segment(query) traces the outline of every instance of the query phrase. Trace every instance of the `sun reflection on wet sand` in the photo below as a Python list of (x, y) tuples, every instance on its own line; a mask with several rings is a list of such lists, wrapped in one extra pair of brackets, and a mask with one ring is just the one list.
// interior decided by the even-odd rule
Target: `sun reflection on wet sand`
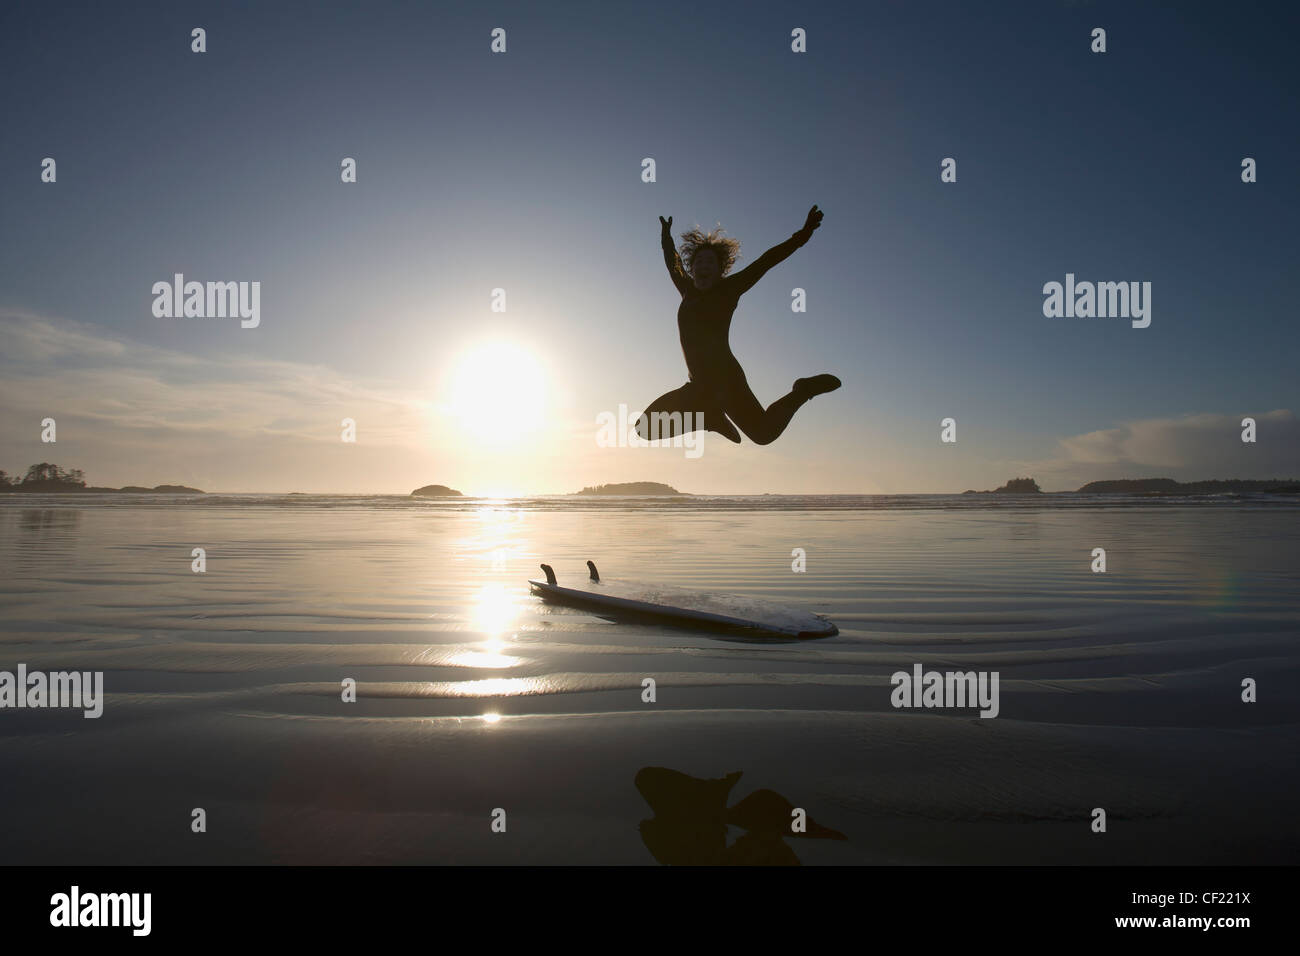
[(447, 663), (452, 666), (476, 668), (503, 669), (517, 666), (525, 661), (525, 658), (509, 655), (502, 652), (505, 643), (498, 641), (487, 641), (478, 649), (454, 653), (447, 658)]
[(468, 534), (457, 542), (458, 552), (465, 556), (484, 560), (492, 573), (507, 572), (512, 561), (521, 561), (529, 556), (524, 534), (528, 516), (521, 510), (510, 506), (507, 500), (485, 503), (494, 506), (480, 507), (473, 512), (475, 520)]
[(478, 591), (471, 614), (471, 621), (475, 628), (495, 638), (508, 629), (518, 615), (518, 606), (503, 584), (495, 583), (485, 585)]
[(436, 696), (445, 697), (466, 697), (477, 698), (515, 696), (549, 693), (554, 687), (555, 681), (545, 678), (490, 678), (490, 679), (449, 682), (436, 682), (430, 685)]
[(466, 645), (445, 657), (445, 663), (457, 667), (499, 669), (515, 667), (525, 662), (526, 658), (515, 656), (506, 652), (512, 640), (504, 635), (519, 616), (520, 608), (516, 598), (501, 583), (485, 584), (478, 592), (470, 609), (469, 622), (471, 628), (486, 635), (482, 641)]

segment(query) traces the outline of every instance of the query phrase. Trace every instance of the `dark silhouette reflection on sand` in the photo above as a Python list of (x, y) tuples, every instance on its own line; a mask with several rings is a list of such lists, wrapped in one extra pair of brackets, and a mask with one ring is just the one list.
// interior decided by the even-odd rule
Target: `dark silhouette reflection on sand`
[[(844, 834), (816, 823), (809, 815), (806, 819), (806, 832), (792, 831), (794, 804), (771, 789), (758, 789), (729, 808), (729, 794), (742, 775), (739, 770), (717, 779), (701, 779), (663, 767), (644, 767), (636, 775), (634, 784), (654, 812), (654, 817), (640, 822), (639, 829), (644, 844), (658, 862), (668, 865), (800, 865), (800, 861), (785, 838), (848, 840)], [(728, 846), (729, 824), (746, 831)]]
[[(17, 527), (11, 554), (21, 564), (40, 567), (48, 566), (52, 562), (64, 561), (76, 549), (81, 529), (82, 512), (77, 509), (23, 508), (17, 518)], [(10, 512), (0, 512), (0, 538), (7, 537), (13, 525)]]
[(24, 508), (21, 513), (21, 527), (24, 532), (35, 536), (50, 535), (77, 531), (81, 520), (81, 512), (77, 510), (68, 510), (48, 508)]

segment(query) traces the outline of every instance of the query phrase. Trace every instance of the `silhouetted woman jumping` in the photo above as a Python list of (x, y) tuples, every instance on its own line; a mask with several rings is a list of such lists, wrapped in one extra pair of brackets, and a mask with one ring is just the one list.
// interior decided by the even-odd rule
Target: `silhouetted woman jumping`
[[(680, 258), (671, 237), (672, 218), (660, 217), (662, 246), (668, 271), (683, 299), (677, 313), (680, 340), (689, 373), (688, 383), (657, 398), (637, 421), (637, 434), (643, 438), (667, 438), (703, 427), (740, 443), (740, 432), (759, 445), (771, 444), (785, 429), (796, 411), (812, 397), (840, 388), (842, 382), (830, 373), (795, 380), (790, 392), (765, 409), (753, 394), (742, 368), (729, 347), (729, 328), (740, 295), (752, 287), (767, 271), (808, 241), (820, 224), (824, 214), (814, 204), (802, 228), (784, 242), (766, 251), (754, 262), (734, 275), (726, 275), (738, 256), (739, 242), (716, 229), (704, 234), (698, 227), (684, 234)], [(676, 420), (675, 412), (685, 420), (685, 424)]]

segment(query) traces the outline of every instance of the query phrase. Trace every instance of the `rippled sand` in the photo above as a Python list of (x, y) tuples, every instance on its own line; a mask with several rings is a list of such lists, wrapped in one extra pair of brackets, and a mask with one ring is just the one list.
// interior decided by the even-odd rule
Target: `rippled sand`
[[(87, 499), (0, 495), (0, 669), (104, 670), (107, 704), (99, 721), (60, 711), (0, 710), (1, 858), (14, 862), (680, 862), (1293, 863), (1300, 859), (1300, 829), (1293, 817), (1300, 721), (1300, 507), (1245, 499), (1206, 502), (946, 499), (843, 499), (448, 503), (356, 498)], [(840, 625), (839, 637), (807, 642), (744, 641), (545, 606), (526, 589), (541, 560), (576, 578), (593, 557), (606, 575), (759, 595), (820, 611)], [(889, 675), (919, 662), (926, 669), (1000, 672), (1000, 715), (891, 708)], [(772, 836), (793, 806), (845, 840)], [(706, 781), (744, 772), (730, 787), (687, 780), (660, 794), (639, 771), (660, 767)], [(1092, 808), (1108, 809), (1108, 833), (1089, 831)], [(1259, 703), (1240, 702), (1242, 678), (1258, 680)], [(1108, 573), (1090, 573), (1092, 548), (1107, 549)], [(192, 808), (207, 810), (208, 833), (190, 833)], [(207, 573), (191, 573), (192, 548), (207, 549)], [(792, 548), (807, 549), (807, 573), (791, 573)], [(341, 702), (342, 679), (356, 679), (359, 701)], [(493, 809), (506, 810), (506, 833), (490, 830)], [(657, 681), (657, 702), (642, 702), (644, 678)]]

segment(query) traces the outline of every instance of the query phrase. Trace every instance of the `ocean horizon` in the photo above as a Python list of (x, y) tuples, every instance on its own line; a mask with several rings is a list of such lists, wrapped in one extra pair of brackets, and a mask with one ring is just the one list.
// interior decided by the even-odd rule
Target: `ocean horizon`
[(419, 496), (398, 493), (208, 492), (0, 492), (0, 502), (9, 507), (72, 506), (83, 507), (175, 507), (183, 504), (199, 507), (248, 506), (297, 507), (366, 507), (417, 510), (455, 510), (500, 507), (540, 510), (655, 507), (688, 510), (929, 510), (1166, 507), (1261, 507), (1287, 509), (1300, 507), (1300, 496), (1258, 492), (1222, 492), (1209, 494), (1042, 492), (1030, 494), (974, 493), (910, 494), (725, 494), (629, 495), (568, 493), (509, 496)]

